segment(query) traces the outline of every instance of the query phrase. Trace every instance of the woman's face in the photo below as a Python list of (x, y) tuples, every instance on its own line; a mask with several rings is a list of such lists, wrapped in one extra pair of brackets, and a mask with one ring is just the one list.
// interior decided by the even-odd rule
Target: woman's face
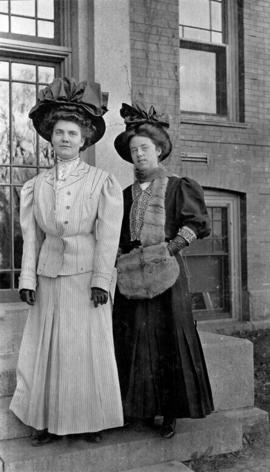
[(71, 121), (60, 120), (56, 122), (53, 131), (51, 141), (56, 155), (62, 159), (67, 160), (71, 159), (77, 156), (81, 147), (82, 147), (84, 143), (84, 139), (82, 135), (80, 126), (75, 123)]
[(132, 159), (135, 166), (138, 170), (149, 170), (154, 168), (158, 166), (159, 158), (161, 152), (161, 148), (155, 145), (153, 141), (150, 138), (142, 136), (135, 136), (131, 138), (129, 145)]

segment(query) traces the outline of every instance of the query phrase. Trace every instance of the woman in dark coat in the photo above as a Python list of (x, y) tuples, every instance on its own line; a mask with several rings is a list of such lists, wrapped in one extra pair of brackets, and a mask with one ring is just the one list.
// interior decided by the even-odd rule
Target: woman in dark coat
[[(164, 128), (170, 126), (156, 112), (152, 106), (148, 113), (139, 108), (123, 104), (120, 112), (126, 123), (126, 130), (115, 139), (115, 148), (122, 158), (134, 164), (135, 170), (135, 183), (124, 190), (124, 215), (121, 233), (119, 255), (117, 264), (118, 278), (113, 314), (115, 346), (125, 417), (130, 421), (139, 419), (148, 424), (153, 422), (156, 415), (164, 416), (160, 434), (167, 439), (175, 434), (176, 419), (185, 417), (200, 418), (210, 413), (213, 409), (212, 395), (200, 340), (192, 317), (191, 300), (181, 254), (181, 250), (198, 238), (204, 238), (210, 234), (209, 222), (202, 189), (196, 181), (183, 177), (169, 176), (166, 170), (160, 163), (171, 151), (171, 142), (168, 134)], [(154, 260), (150, 260), (154, 253)]]

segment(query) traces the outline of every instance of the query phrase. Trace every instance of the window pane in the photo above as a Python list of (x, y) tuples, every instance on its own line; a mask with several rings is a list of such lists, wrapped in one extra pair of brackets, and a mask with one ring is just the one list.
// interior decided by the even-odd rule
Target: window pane
[(14, 267), (18, 269), (20, 269), (21, 265), (22, 249), (23, 244), (21, 231), (20, 224), (19, 212), (20, 208), (20, 192), (21, 188), (17, 187), (13, 187), (13, 201), (14, 221), (13, 219), (14, 225)]
[(38, 18), (54, 19), (54, 0), (38, 0), (38, 7), (37, 14)]
[(26, 18), (21, 18), (12, 16), (11, 19), (11, 33), (20, 34), (25, 35), (25, 34), (33, 36), (35, 35), (35, 20), (30, 19)]
[(219, 31), (222, 31), (222, 7), (221, 3), (213, 2), (211, 2), (211, 20), (212, 26), (211, 24), (212, 29)]
[(202, 30), (193, 28), (184, 27), (184, 39), (191, 39), (203, 42), (210, 42), (210, 31), (206, 30)]
[(36, 80), (36, 67), (33, 65), (26, 64), (20, 63), (13, 63), (12, 66), (12, 80), (18, 80), (31, 82), (35, 82)]
[(22, 0), (11, 0), (11, 12), (12, 14), (16, 14), (35, 17), (35, 0), (24, 0), (22, 3)]
[(11, 268), (11, 216), (10, 190), (10, 188), (6, 186), (1, 186), (0, 189), (0, 232), (1, 236), (0, 241), (0, 268), (3, 269)]
[(209, 0), (180, 0), (180, 24), (210, 29), (210, 15)]
[(212, 32), (212, 42), (218, 44), (222, 44), (223, 42), (223, 37), (222, 33)]
[(38, 69), (38, 82), (46, 84), (52, 82), (54, 78), (55, 74), (55, 69), (52, 67), (47, 67), (39, 66)]
[(9, 272), (7, 273), (3, 272), (5, 273), (1, 273), (0, 282), (0, 289), (10, 289), (11, 287), (11, 273)]
[(28, 117), (29, 111), (36, 101), (36, 89), (34, 84), (13, 83), (12, 86), (12, 103), (13, 125), (13, 160), (14, 164), (21, 165), (25, 164), (30, 165), (36, 165), (35, 140), (35, 132), (31, 121)]
[(54, 24), (53, 22), (43, 21), (38, 21), (38, 36), (48, 38), (54, 38)]
[(0, 81), (0, 164), (10, 164), (9, 139), (9, 83)]
[(216, 113), (216, 53), (186, 49), (182, 48), (180, 51), (180, 92), (181, 110), (188, 111), (210, 113)]
[(1, 166), (0, 169), (0, 182), (3, 183), (9, 184), (10, 182), (10, 168), (8, 167)]
[(40, 150), (39, 158), (39, 162), (40, 166), (48, 167), (52, 167), (54, 163), (52, 154), (51, 149), (51, 145), (47, 141), (40, 137), (39, 138), (39, 152)]
[(3, 0), (1, 1), (0, 2), (0, 12), (3, 12), (8, 13), (8, 2), (7, 0)]
[(36, 168), (15, 167), (14, 167), (12, 169), (12, 182), (13, 184), (22, 185), (27, 181), (34, 177), (37, 173)]
[(0, 31), (4, 32), (8, 32), (9, 30), (8, 16), (6, 15), (0, 15)]
[(9, 63), (4, 61), (0, 61), (0, 78), (3, 79), (8, 79), (9, 77)]

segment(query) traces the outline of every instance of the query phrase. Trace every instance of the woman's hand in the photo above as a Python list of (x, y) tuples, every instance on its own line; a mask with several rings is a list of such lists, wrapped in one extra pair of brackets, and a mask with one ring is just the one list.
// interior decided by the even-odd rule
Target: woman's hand
[(27, 303), (29, 305), (34, 305), (36, 299), (36, 295), (35, 291), (28, 289), (21, 289), (19, 292), (20, 297), (22, 301)]
[(189, 244), (187, 242), (182, 236), (178, 235), (168, 243), (167, 247), (169, 252), (171, 256), (173, 256), (177, 254)]
[(102, 305), (107, 303), (108, 297), (108, 292), (100, 288), (96, 287), (92, 287), (91, 290), (91, 301), (92, 299), (95, 307), (96, 307), (100, 304)]

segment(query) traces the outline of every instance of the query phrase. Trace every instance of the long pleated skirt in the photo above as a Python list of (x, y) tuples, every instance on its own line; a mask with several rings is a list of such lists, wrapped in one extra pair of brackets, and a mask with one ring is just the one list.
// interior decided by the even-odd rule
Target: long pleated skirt
[(197, 418), (204, 417), (214, 409), (207, 369), (202, 348), (196, 327), (193, 321), (190, 297), (182, 259), (179, 255), (180, 275), (173, 287), (162, 294), (152, 299), (140, 300), (129, 300), (116, 291), (113, 316), (116, 357), (118, 365), (125, 417), (136, 418), (149, 418), (158, 415), (182, 418), (186, 417)]
[(21, 421), (37, 429), (48, 428), (49, 432), (61, 435), (98, 431), (122, 426), (123, 420), (121, 397), (114, 351), (112, 328), (112, 306), (110, 301), (95, 308), (90, 298), (90, 284), (91, 274), (87, 273), (71, 276), (60, 276), (55, 279), (40, 276), (36, 303), (30, 310), (26, 324), (21, 345), (17, 370), (17, 385), (10, 408)]

